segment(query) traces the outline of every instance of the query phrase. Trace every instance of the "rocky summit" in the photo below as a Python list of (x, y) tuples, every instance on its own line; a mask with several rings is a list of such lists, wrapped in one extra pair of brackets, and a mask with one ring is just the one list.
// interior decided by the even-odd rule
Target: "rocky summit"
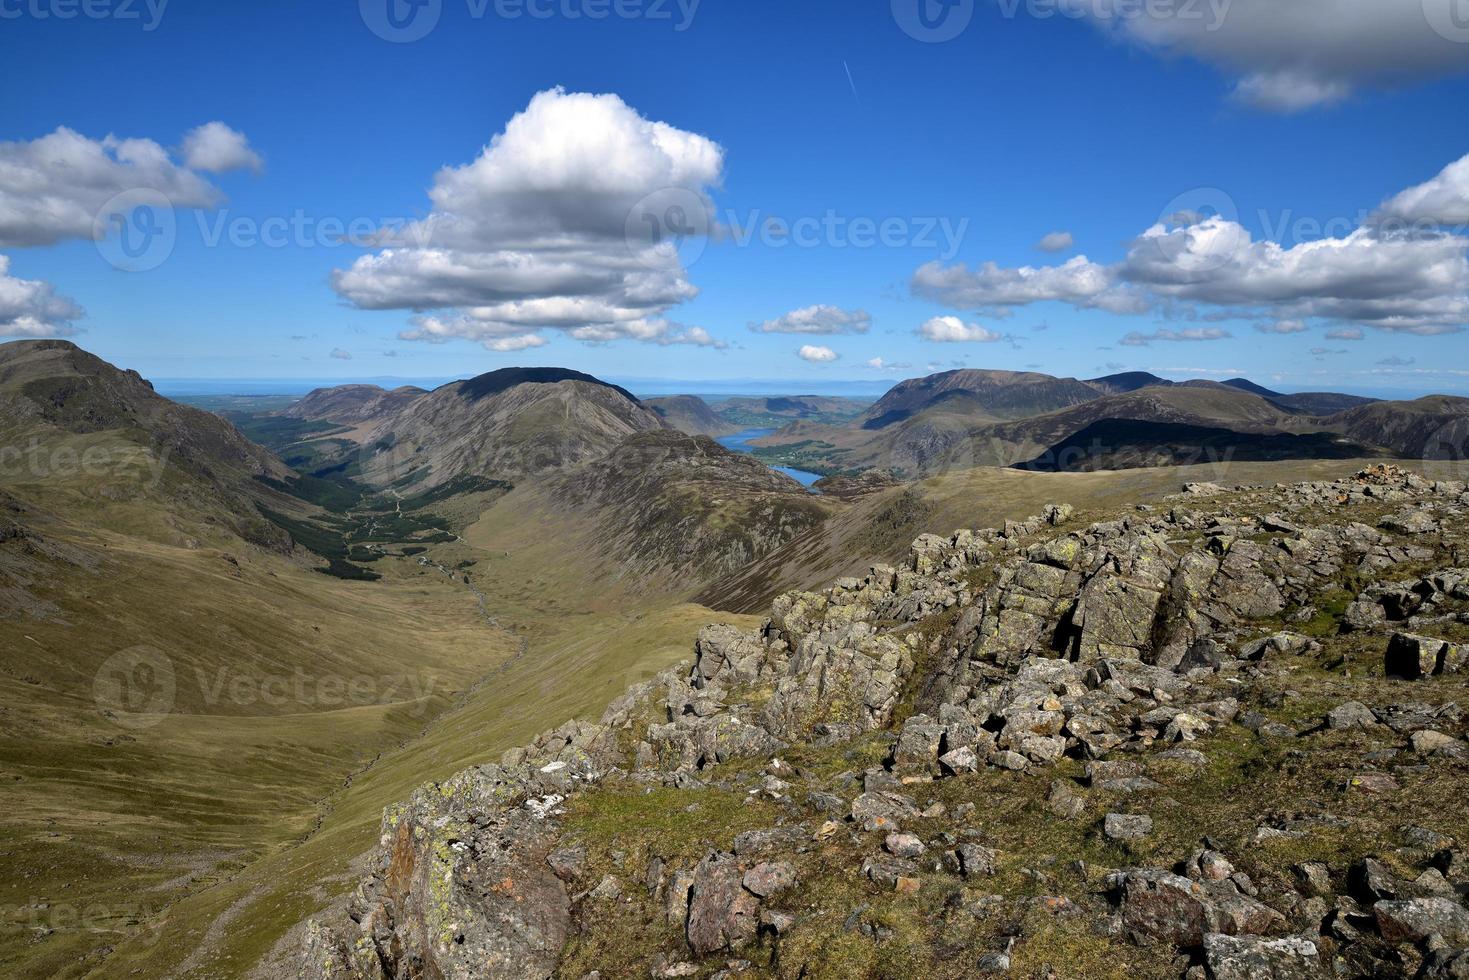
[(1198, 483), (1165, 500), (1091, 523), (1063, 505), (1003, 527), (918, 538), (904, 564), (778, 598), (758, 630), (709, 625), (688, 660), (628, 689), (595, 723), (575, 719), (488, 763), (424, 787), (383, 814), (380, 841), (350, 902), (309, 922), (297, 964), (302, 980), (573, 977), (912, 977), (1461, 978), (1469, 976), (1469, 828), (1462, 822), (1469, 777), (1464, 701), (1469, 660), (1469, 491), (1380, 465), (1341, 481), (1233, 488)]

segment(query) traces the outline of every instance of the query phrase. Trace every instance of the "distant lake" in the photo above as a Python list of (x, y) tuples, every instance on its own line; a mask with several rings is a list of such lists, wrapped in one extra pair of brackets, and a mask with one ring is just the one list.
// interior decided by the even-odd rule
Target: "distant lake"
[[(736, 452), (747, 454), (753, 454), (751, 442), (772, 434), (777, 430), (774, 429), (749, 429), (737, 433), (717, 438), (719, 444)], [(784, 466), (773, 466), (769, 468), (789, 476), (808, 488), (823, 477), (821, 475)]]

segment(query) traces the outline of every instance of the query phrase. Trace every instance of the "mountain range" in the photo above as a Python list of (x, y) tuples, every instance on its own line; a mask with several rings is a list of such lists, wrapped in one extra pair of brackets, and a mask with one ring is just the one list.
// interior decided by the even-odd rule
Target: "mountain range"
[[(10, 796), (0, 857), (0, 967), (17, 976), (294, 976), (311, 914), (347, 901), (356, 866), (380, 844), (383, 812), (396, 813), (422, 782), (483, 765), (567, 719), (589, 719), (687, 654), (708, 622), (758, 632), (773, 601), (788, 624), (820, 605), (832, 656), (872, 666), (872, 692), (908, 656), (902, 704), (945, 675), (929, 647), (955, 632), (960, 608), (993, 583), (974, 550), (910, 552), (915, 539), (985, 522), (997, 555), (1048, 546), (1029, 517), (1049, 502), (1096, 516), (1098, 542), (1125, 526), (1135, 549), (1156, 539), (1128, 516), (1187, 482), (1192, 485), (1341, 480), (1387, 455), (1421, 451), (1416, 467), (1460, 459), (1469, 429), (1469, 401), (1440, 395), (1411, 402), (1362, 402), (1324, 416), (1241, 383), (1171, 384), (1137, 375), (1087, 381), (968, 371), (902, 383), (876, 404), (805, 396), (751, 400), (645, 399), (586, 374), (554, 368), (508, 368), (427, 391), (350, 386), (320, 390), (283, 409), (210, 414), (160, 397), (146, 380), (62, 340), (0, 344), (0, 777)], [(810, 458), (837, 463), (812, 491), (767, 465), (789, 450), (731, 451), (698, 429), (777, 428), (776, 444), (800, 434)], [(835, 693), (808, 735), (854, 755), (811, 762), (827, 774), (874, 764), (889, 743), (845, 742), (848, 695)], [(681, 718), (726, 717), (717, 690), (628, 722), (639, 740)], [(1034, 570), (1066, 556), (1039, 550), (999, 621), (1007, 631), (1047, 604), (1023, 591), (1063, 573)], [(675, 766), (672, 785), (648, 783), (626, 805), (661, 807), (666, 792), (698, 791), (704, 777)], [(752, 812), (719, 806), (687, 817), (705, 835), (726, 835)], [(724, 719), (702, 751), (722, 759), (755, 733)], [(657, 827), (616, 807), (590, 818), (656, 838)], [(743, 648), (698, 639), (703, 656), (741, 659)], [(888, 632), (927, 622), (899, 655)], [(924, 593), (939, 567), (954, 604)], [(378, 938), (415, 942), (379, 918)], [(580, 947), (594, 961), (606, 952), (590, 933)]]

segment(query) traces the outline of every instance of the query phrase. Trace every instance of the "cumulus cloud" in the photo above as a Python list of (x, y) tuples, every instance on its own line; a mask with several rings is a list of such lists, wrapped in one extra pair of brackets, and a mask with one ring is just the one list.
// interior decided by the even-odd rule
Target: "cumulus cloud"
[(1114, 36), (1165, 55), (1187, 55), (1219, 67), (1236, 77), (1235, 98), (1262, 109), (1289, 112), (1337, 102), (1364, 86), (1393, 86), (1469, 70), (1469, 49), (1461, 16), (1455, 14), (1457, 0), (1250, 0), (1138, 5), (1104, 4), (1089, 0), (1062, 0), (1063, 7), (1078, 17), (1086, 17)]
[[(1342, 236), (1302, 242), (1289, 247), (1267, 240), (1256, 240), (1245, 227), (1227, 217), (1180, 212), (1152, 225), (1131, 242), (1122, 261), (1106, 266), (1080, 256), (1058, 266), (1004, 268), (990, 262), (974, 269), (931, 262), (916, 270), (910, 286), (916, 295), (959, 309), (971, 308), (1000, 313), (1034, 302), (1059, 301), (1080, 308), (1131, 314), (1161, 307), (1166, 313), (1208, 321), (1237, 318), (1259, 319), (1262, 333), (1298, 333), (1309, 320), (1335, 321), (1347, 330), (1364, 326), (1387, 331), (1426, 335), (1459, 332), (1469, 320), (1469, 236), (1437, 227), (1459, 216), (1469, 218), (1469, 169), (1455, 164), (1432, 180), (1395, 197), (1363, 225)], [(1413, 217), (1412, 228), (1386, 220), (1392, 215)]]
[(937, 260), (925, 264), (915, 272), (911, 286), (916, 295), (957, 308), (973, 308), (997, 312), (1042, 301), (1060, 301), (1084, 308), (1094, 308), (1120, 313), (1141, 313), (1149, 308), (1144, 298), (1118, 281), (1109, 268), (1093, 262), (1084, 256), (1078, 256), (1059, 266), (1004, 268), (990, 261), (972, 270), (962, 263), (947, 267)]
[(0, 246), (46, 246), (68, 239), (94, 239), (109, 233), (109, 218), (128, 212), (145, 202), (159, 199), (175, 208), (209, 208), (222, 201), (222, 192), (188, 165), (175, 162), (161, 145), (149, 139), (124, 139), (109, 135), (97, 141), (62, 126), (52, 133), (31, 141), (0, 142)]
[(1046, 234), (1037, 244), (1036, 248), (1042, 251), (1050, 253), (1057, 253), (1071, 249), (1074, 245), (1073, 235), (1068, 231), (1057, 231)]
[(837, 360), (839, 356), (835, 351), (828, 347), (815, 345), (803, 345), (797, 353), (800, 358), (810, 363), (828, 363)]
[(332, 359), (343, 360), (352, 360), (353, 356), (351, 352), (339, 347), (331, 350), (329, 355)]
[(722, 178), (723, 150), (708, 138), (644, 118), (615, 95), (595, 95), (554, 89), (537, 94), (472, 163), (439, 171), (429, 194), (434, 208), (427, 218), (399, 229), (383, 229), (374, 240), (381, 249), (334, 273), (333, 286), (340, 295), (361, 309), (413, 311), (420, 315), (401, 336), (410, 340), (470, 339), (503, 347), (552, 328), (593, 344), (623, 339), (718, 346), (705, 332), (691, 333), (662, 318), (670, 308), (696, 296), (678, 248), (709, 235), (713, 206), (708, 193)]
[(750, 330), (760, 333), (818, 334), (825, 335), (866, 333), (871, 328), (872, 316), (864, 310), (847, 310), (829, 305), (814, 305), (792, 311), (774, 319), (750, 324)]
[(1452, 236), (1384, 235), (1362, 227), (1345, 236), (1304, 242), (1289, 248), (1270, 241), (1254, 241), (1246, 228), (1216, 215), (1198, 223), (1176, 227), (1152, 226), (1132, 247), (1118, 275), (1166, 298), (1241, 309), (1266, 308), (1283, 317), (1316, 317), (1359, 322), (1384, 329), (1424, 334), (1456, 331), (1469, 315), (1469, 239)]
[(1305, 332), (1309, 329), (1303, 321), (1296, 319), (1280, 319), (1273, 322), (1255, 323), (1255, 329), (1261, 333), (1274, 334), (1292, 334)]
[(212, 121), (189, 131), (184, 137), (182, 151), (185, 165), (191, 169), (221, 173), (236, 170), (249, 170), (258, 174), (263, 168), (263, 160), (251, 147), (245, 135), (218, 121)]
[(1401, 192), (1383, 204), (1377, 217), (1378, 221), (1395, 221), (1411, 224), (1446, 225), (1469, 225), (1469, 154), (1447, 167), (1430, 180)]
[(74, 335), (77, 331), (72, 322), (85, 316), (82, 308), (71, 299), (58, 295), (50, 283), (9, 276), (10, 256), (0, 255), (0, 337), (19, 337), (30, 338)]
[(1330, 330), (1325, 334), (1326, 339), (1344, 341), (1361, 341), (1366, 337), (1362, 329), (1354, 327), (1343, 327)]
[(1227, 339), (1233, 337), (1228, 331), (1217, 328), (1189, 328), (1181, 330), (1175, 330), (1167, 328), (1160, 328), (1149, 334), (1134, 331), (1129, 333), (1118, 341), (1122, 346), (1147, 346), (1154, 342), (1203, 342)]
[(934, 342), (995, 342), (1003, 339), (1001, 334), (989, 330), (979, 324), (967, 323), (956, 316), (940, 316), (929, 319), (918, 328), (917, 332), (923, 339)]

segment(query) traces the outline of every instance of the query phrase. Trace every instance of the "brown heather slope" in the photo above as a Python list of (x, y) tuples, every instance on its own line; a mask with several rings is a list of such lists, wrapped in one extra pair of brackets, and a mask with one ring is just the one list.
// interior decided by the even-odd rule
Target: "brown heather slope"
[(866, 429), (881, 429), (906, 420), (949, 399), (957, 399), (977, 413), (1000, 419), (1014, 419), (1054, 411), (1093, 400), (1100, 394), (1094, 387), (1075, 379), (1062, 379), (1039, 373), (965, 369), (941, 373), (899, 383), (857, 420), (857, 424)]
[(426, 390), (412, 386), (403, 386), (389, 390), (373, 385), (344, 385), (313, 390), (300, 400), (278, 413), (284, 417), (315, 421), (329, 421), (351, 426), (378, 421), (398, 413), (426, 394)]
[(120, 370), (65, 340), (20, 341), (0, 345), (0, 483), (27, 497), (45, 497), (48, 507), (83, 501), (95, 507), (121, 506), (132, 500), (170, 507), (210, 525), (220, 525), (254, 542), (286, 547), (285, 536), (258, 516), (253, 501), (268, 496), (258, 479), (284, 479), (290, 472), (275, 456), (245, 439), (232, 425), (218, 416), (164, 399), (136, 372)]
[(643, 404), (654, 412), (671, 428), (690, 435), (702, 435), (715, 436), (724, 435), (738, 431), (740, 427), (725, 420), (715, 413), (703, 399), (692, 395), (673, 396), (644, 399)]
[(1469, 459), (1469, 398), (1439, 395), (1406, 402), (1380, 402), (1347, 410), (1321, 420), (1322, 427), (1347, 434), (1358, 441), (1386, 447), (1406, 458), (1460, 461)]
[(469, 380), (448, 384), (415, 401), (407, 409), (380, 423), (367, 437), (360, 465), (361, 474), (368, 483), (407, 492), (421, 492), (467, 476), (507, 480), (600, 457), (630, 434), (664, 429), (663, 420), (624, 390), (577, 372), (555, 369), (505, 369)]

